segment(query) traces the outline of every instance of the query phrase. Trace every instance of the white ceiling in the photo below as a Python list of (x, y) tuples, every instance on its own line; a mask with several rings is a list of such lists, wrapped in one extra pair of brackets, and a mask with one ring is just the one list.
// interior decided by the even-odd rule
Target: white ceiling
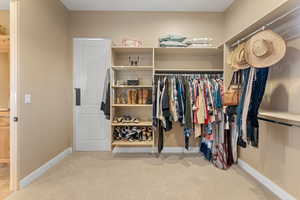
[(235, 0), (61, 0), (69, 10), (94, 10), (115, 11), (202, 11), (221, 12), (225, 10)]
[[(220, 12), (224, 11), (228, 7), (229, 7), (234, 0), (61, 0), (69, 10), (91, 10), (114, 11), (192, 11), (215, 12)], [(8, 10), (9, 6), (9, 0), (0, 0), (0, 9)]]

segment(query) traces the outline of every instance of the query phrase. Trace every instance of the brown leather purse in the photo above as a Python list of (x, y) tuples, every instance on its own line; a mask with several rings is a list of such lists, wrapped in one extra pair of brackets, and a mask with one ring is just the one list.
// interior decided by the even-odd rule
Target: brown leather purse
[(223, 106), (236, 106), (238, 105), (240, 101), (241, 87), (241, 72), (239, 71), (235, 72), (234, 73), (234, 74), (230, 84), (227, 91), (224, 93), (223, 98)]

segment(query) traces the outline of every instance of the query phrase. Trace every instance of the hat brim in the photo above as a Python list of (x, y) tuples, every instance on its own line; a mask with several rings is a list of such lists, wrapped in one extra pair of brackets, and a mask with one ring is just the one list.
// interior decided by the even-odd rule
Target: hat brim
[[(248, 40), (245, 47), (247, 53), (246, 54), (246, 59), (249, 64), (254, 67), (261, 68), (268, 67), (276, 64), (277, 63), (285, 56), (286, 52), (286, 43), (282, 37), (276, 33), (270, 30), (266, 30), (258, 33)], [(253, 53), (252, 48), (255, 41), (260, 40), (260, 39), (264, 40), (271, 41), (273, 46), (272, 54), (270, 56), (266, 57), (258, 57)]]

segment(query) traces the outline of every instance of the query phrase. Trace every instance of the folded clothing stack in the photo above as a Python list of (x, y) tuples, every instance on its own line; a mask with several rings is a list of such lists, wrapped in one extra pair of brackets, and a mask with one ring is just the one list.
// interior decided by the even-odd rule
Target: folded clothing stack
[(187, 47), (195, 48), (208, 47), (212, 47), (212, 38), (202, 37), (204, 38), (198, 38), (186, 39), (184, 42), (184, 43), (189, 46)]
[(166, 34), (168, 35), (163, 35), (159, 38), (160, 46), (161, 47), (185, 47), (189, 46), (183, 41), (187, 38), (186, 37), (181, 35), (175, 34)]
[(195, 48), (212, 47), (212, 38), (204, 37), (199, 38), (195, 38), (187, 39), (188, 38), (184, 36), (179, 34), (167, 34), (159, 37), (160, 47), (186, 47)]

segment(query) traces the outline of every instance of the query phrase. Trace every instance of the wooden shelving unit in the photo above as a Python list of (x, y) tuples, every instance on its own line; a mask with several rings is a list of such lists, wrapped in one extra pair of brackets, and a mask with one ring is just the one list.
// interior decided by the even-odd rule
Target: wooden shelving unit
[(166, 55), (170, 54), (181, 55), (216, 55), (222, 52), (222, 50), (221, 48), (213, 47), (206, 47), (196, 48), (192, 48), (186, 47), (188, 48), (176, 47), (157, 47), (159, 48), (155, 48), (155, 51), (156, 55), (160, 55), (164, 54)]
[(114, 104), (111, 106), (116, 107), (152, 107), (152, 104)]
[(164, 69), (155, 69), (155, 72), (171, 72), (169, 71), (173, 72), (172, 71), (174, 72), (179, 71), (194, 72), (223, 72), (223, 69), (219, 68), (220, 69), (212, 69), (200, 67), (188, 68), (183, 67), (183, 68), (174, 69), (170, 68)]
[(152, 85), (125, 85), (115, 86), (115, 85), (111, 87), (113, 88), (151, 88), (154, 86)]
[(287, 112), (277, 111), (260, 111), (258, 116), (264, 118), (271, 120), (272, 120), (284, 123), (289, 123), (294, 124), (298, 126), (300, 126), (300, 114), (296, 114)]
[(151, 71), (153, 70), (153, 66), (113, 66), (112, 68), (113, 70), (124, 71), (140, 71), (138, 70), (142, 71), (144, 70)]
[[(122, 127), (126, 126), (137, 127), (152, 127), (152, 104), (116, 104), (116, 97), (120, 94), (127, 95), (126, 91), (129, 90), (149, 89), (149, 96), (152, 97), (151, 91), (153, 86), (152, 86), (154, 70), (154, 48), (138, 48), (116, 47), (112, 47), (112, 58), (113, 56), (111, 71), (112, 88), (111, 97), (111, 122), (112, 138), (115, 127)], [(153, 132), (152, 141), (122, 141), (112, 139), (112, 148), (120, 146), (149, 146), (154, 148), (155, 144), (155, 133)], [(117, 123), (113, 122), (114, 117), (118, 117), (123, 115), (127, 115), (138, 118), (141, 121), (138, 123)], [(118, 80), (126, 81), (130, 79), (139, 79), (139, 85), (118, 85), (116, 84)], [(138, 66), (129, 66), (129, 57), (136, 59), (138, 56), (139, 60)]]
[[(152, 104), (116, 104), (116, 97), (122, 94), (126, 96), (126, 90), (133, 90), (142, 88), (153, 89), (154, 73), (173, 72), (182, 71), (191, 73), (192, 72), (223, 72), (223, 48), (212, 47), (196, 48), (138, 48), (112, 47), (112, 57), (111, 78), (112, 82), (111, 91), (111, 118), (112, 136), (115, 127), (125, 126), (148, 127), (152, 127)], [(119, 146), (150, 146), (154, 147), (156, 139), (155, 133), (153, 133), (153, 141), (137, 141), (133, 142), (125, 141), (112, 141), (112, 148)], [(113, 119), (123, 115), (129, 115), (137, 118), (142, 122), (138, 123), (113, 123)], [(124, 85), (116, 85), (117, 81), (127, 82), (125, 81), (129, 79), (139, 79), (139, 85), (134, 86)], [(139, 66), (129, 66), (129, 58), (140, 58)], [(182, 129), (174, 129), (175, 140), (181, 140)]]
[(146, 122), (132, 123), (114, 123), (113, 121), (112, 126), (146, 126), (144, 127), (152, 126), (152, 121), (148, 121), (150, 122)]
[(153, 146), (153, 141), (132, 141), (134, 142), (126, 141), (114, 141), (112, 144), (112, 146)]

